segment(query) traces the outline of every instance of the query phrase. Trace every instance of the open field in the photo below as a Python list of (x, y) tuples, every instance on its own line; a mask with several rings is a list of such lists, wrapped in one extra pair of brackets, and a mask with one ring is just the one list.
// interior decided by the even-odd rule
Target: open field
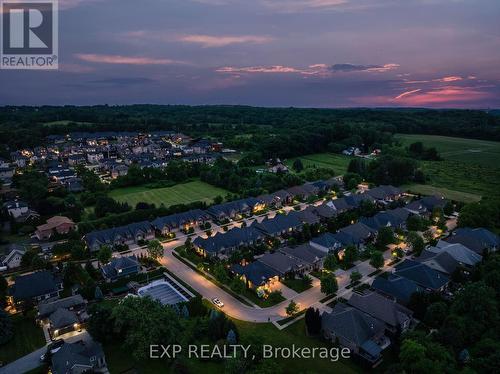
[(441, 195), (448, 199), (455, 200), (453, 201), (470, 202), (479, 201), (482, 196), (465, 192), (451, 190), (446, 188), (442, 188), (429, 185), (421, 184), (409, 184), (407, 185), (402, 185), (400, 188), (404, 191), (409, 191), (413, 193), (421, 194), (426, 195)]
[(500, 157), (500, 142), (450, 137), (430, 135), (418, 135), (399, 134), (395, 137), (400, 140), (403, 144), (408, 145), (415, 142), (420, 141), (427, 147), (435, 147), (438, 151), (443, 159), (471, 163), (475, 163), (487, 167), (500, 168), (498, 161)]
[(329, 168), (334, 170), (337, 175), (341, 175), (345, 173), (352, 157), (337, 154), (329, 153), (317, 153), (319, 154), (314, 154), (302, 156), (295, 158), (289, 159), (284, 163), (290, 168), (291, 168), (295, 159), (299, 158), (302, 162), (305, 167), (315, 165), (318, 167)]
[(109, 196), (121, 202), (126, 202), (132, 206), (134, 206), (139, 202), (153, 203), (157, 206), (163, 205), (168, 206), (179, 204), (186, 204), (198, 201), (202, 201), (211, 203), (215, 197), (219, 195), (223, 197), (229, 192), (200, 181), (193, 181), (187, 183), (175, 185), (171, 187), (152, 189), (141, 186), (116, 189), (109, 192)]
[(444, 161), (425, 161), (421, 162), (422, 168), (428, 180), (427, 184), (435, 187), (444, 188), (450, 190), (463, 192), (480, 196), (488, 196), (499, 195), (499, 191), (497, 185), (500, 180), (500, 169), (496, 168), (483, 166), (477, 164), (446, 160)]

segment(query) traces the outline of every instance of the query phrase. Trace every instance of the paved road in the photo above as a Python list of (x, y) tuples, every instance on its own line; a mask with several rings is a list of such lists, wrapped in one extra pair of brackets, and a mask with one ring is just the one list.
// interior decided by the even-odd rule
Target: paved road
[[(256, 308), (244, 304), (176, 258), (172, 253), (173, 248), (179, 245), (178, 241), (164, 244), (164, 256), (161, 262), (170, 270), (204, 297), (209, 300), (215, 297), (219, 298), (225, 304), (223, 310), (231, 317), (245, 321), (254, 322), (263, 322), (276, 321), (287, 317), (285, 310), (289, 303), (289, 299), (269, 308)], [(293, 300), (299, 305), (300, 309), (307, 308), (311, 306), (320, 306), (319, 300), (323, 299), (325, 296), (320, 289), (320, 281), (313, 277), (313, 287), (293, 297)], [(363, 276), (362, 281), (366, 282), (372, 278), (367, 276), (375, 270), (365, 261), (346, 271), (338, 270), (336, 273), (339, 285), (339, 294), (344, 295), (344, 291), (351, 292), (345, 288), (350, 282), (350, 273), (355, 270), (359, 271)], [(386, 256), (390, 256), (389, 252)]]
[[(40, 357), (46, 350), (45, 346), (22, 357), (17, 360), (10, 363), (5, 366), (0, 368), (0, 374), (20, 374), (25, 373), (38, 367), (41, 366)], [(67, 342), (73, 342), (81, 340), (90, 339), (90, 336), (85, 332), (80, 333), (82, 334), (75, 335), (71, 337), (63, 340)]]

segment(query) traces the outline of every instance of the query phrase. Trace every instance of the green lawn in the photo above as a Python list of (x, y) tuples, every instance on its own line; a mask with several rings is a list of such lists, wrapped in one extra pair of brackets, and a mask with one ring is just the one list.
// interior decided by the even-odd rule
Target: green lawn
[[(348, 156), (330, 153), (317, 153), (319, 154), (314, 154), (297, 157), (300, 158), (304, 166), (305, 167), (314, 165), (318, 167), (334, 169), (336, 175), (341, 175), (346, 173), (349, 163), (352, 158)], [(291, 168), (296, 158), (292, 158), (285, 162), (288, 167)]]
[(435, 147), (445, 160), (457, 161), (478, 164), (487, 167), (499, 168), (498, 160), (500, 157), (500, 142), (460, 138), (440, 136), (430, 135), (417, 135), (399, 134), (395, 137), (400, 140), (403, 144), (408, 145), (415, 142), (420, 141), (427, 147)]
[(304, 292), (305, 291), (311, 288), (312, 286), (311, 284), (307, 284), (301, 279), (286, 279), (282, 281), (282, 282), (285, 286), (292, 289), (298, 293)]
[(224, 196), (229, 192), (225, 190), (200, 181), (193, 181), (187, 183), (175, 185), (171, 187), (152, 189), (145, 187), (130, 187), (113, 190), (109, 192), (109, 196), (121, 202), (126, 202), (133, 206), (140, 202), (153, 203), (157, 206), (163, 205), (168, 206), (179, 204), (186, 204), (198, 201), (204, 201), (210, 204), (217, 195)]
[(25, 316), (20, 314), (12, 316), (14, 333), (14, 337), (6, 344), (0, 347), (0, 360), (5, 364), (13, 361), (44, 346), (45, 344), (45, 339), (43, 333), (42, 328), (36, 325), (34, 311)]

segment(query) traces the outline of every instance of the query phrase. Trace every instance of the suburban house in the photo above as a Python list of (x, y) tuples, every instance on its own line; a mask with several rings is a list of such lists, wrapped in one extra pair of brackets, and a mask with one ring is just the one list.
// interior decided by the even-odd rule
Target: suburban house
[(249, 197), (249, 198), (232, 201), (221, 204), (211, 206), (207, 210), (208, 213), (213, 216), (216, 220), (221, 221), (227, 219), (231, 219), (240, 218), (237, 216), (248, 215), (257, 212), (261, 210), (266, 209), (264, 203), (257, 198)]
[(93, 252), (99, 250), (101, 246), (106, 245), (112, 246), (119, 245), (125, 245), (138, 244), (139, 241), (144, 240), (151, 240), (155, 238), (154, 230), (148, 221), (137, 222), (127, 225), (103, 230), (93, 231), (85, 235), (83, 239), (84, 239), (89, 249)]
[(367, 314), (355, 308), (343, 303), (337, 303), (330, 313), (324, 312), (321, 319), (322, 329), (322, 333), (325, 338), (333, 343), (350, 349), (352, 353), (360, 357), (365, 360), (373, 366), (378, 365), (382, 359), (381, 351), (390, 344), (388, 339), (384, 334), (385, 328), (383, 323)]
[(141, 267), (136, 257), (134, 255), (129, 257), (116, 257), (112, 258), (108, 264), (101, 266), (101, 271), (103, 275), (107, 282), (115, 281), (120, 278), (136, 274), (139, 272)]
[(409, 279), (394, 274), (390, 274), (386, 276), (379, 275), (375, 278), (371, 286), (371, 288), (382, 294), (389, 296), (395, 299), (399, 304), (406, 305), (408, 304), (410, 300), (412, 295), (417, 292), (422, 292), (423, 288), (413, 281)]
[(4, 208), (8, 215), (12, 216), (15, 220), (22, 216), (28, 214), (29, 210), (28, 204), (22, 201), (16, 200), (12, 201), (9, 201), (3, 204), (3, 208)]
[(311, 197), (316, 195), (319, 191), (319, 189), (309, 184), (305, 184), (303, 185), (291, 187), (286, 190), (290, 196), (294, 199), (305, 200)]
[(203, 224), (211, 219), (210, 215), (204, 211), (200, 209), (196, 209), (185, 212), (157, 218), (151, 222), (152, 226), (159, 232), (164, 235), (176, 229), (182, 229), (186, 230), (192, 227), (198, 226)]
[(358, 293), (354, 292), (348, 302), (348, 304), (369, 315), (385, 323), (386, 330), (389, 334), (393, 334), (406, 331), (410, 326), (412, 319), (413, 312), (405, 307), (399, 304), (394, 300), (386, 297), (374, 291), (366, 291), (363, 293)]
[(500, 246), (500, 237), (492, 232), (484, 228), (458, 228), (453, 232), (451, 236), (446, 239), (447, 242), (452, 243), (459, 243), (481, 255), (485, 252), (492, 252), (497, 251)]
[(402, 229), (405, 228), (409, 212), (401, 208), (397, 208), (397, 209), (379, 212), (372, 217), (364, 217), (360, 219), (360, 222), (373, 229), (378, 231), (380, 228), (385, 227), (398, 228)]
[(316, 213), (314, 207), (310, 206), (309, 206), (304, 209), (299, 211), (293, 211), (288, 214), (291, 215), (295, 215), (302, 223), (311, 225), (315, 224), (319, 224), (321, 220), (319, 216)]
[(55, 216), (48, 219), (46, 223), (37, 227), (35, 232), (35, 236), (40, 240), (48, 240), (54, 234), (66, 234), (71, 231), (75, 230), (76, 226), (74, 222), (70, 219), (66, 217), (62, 216)]
[(280, 278), (284, 277), (289, 274), (302, 274), (306, 272), (310, 269), (310, 265), (304, 261), (295, 257), (286, 254), (281, 252), (275, 252), (273, 253), (267, 253), (265, 254), (257, 260), (262, 263), (277, 271)]
[(255, 261), (251, 263), (244, 266), (238, 264), (232, 265), (231, 270), (235, 274), (246, 283), (247, 287), (256, 290), (260, 288), (266, 289), (270, 287), (273, 283), (279, 281), (280, 273), (273, 268), (259, 261)]
[(329, 219), (333, 218), (337, 215), (337, 211), (330, 206), (325, 202), (320, 205), (316, 206), (313, 206), (313, 211), (320, 219), (320, 221), (325, 222)]
[(108, 373), (104, 352), (100, 344), (91, 340), (83, 340), (73, 343), (66, 343), (55, 353), (51, 355), (51, 373), (56, 374), (70, 374), (93, 373)]
[(358, 247), (362, 247), (368, 242), (374, 239), (377, 234), (377, 230), (370, 227), (361, 222), (357, 222), (357, 223), (347, 226), (339, 230), (339, 232), (345, 235), (351, 239), (348, 240)]
[(364, 193), (374, 198), (377, 202), (386, 203), (391, 202), (397, 200), (402, 196), (402, 192), (399, 188), (389, 185), (380, 185), (380, 186), (370, 189)]
[(295, 231), (301, 230), (302, 226), (302, 223), (299, 218), (295, 215), (291, 213), (287, 215), (283, 214), (278, 214), (272, 218), (264, 218), (261, 223), (255, 221), (249, 226), (260, 231), (264, 234), (271, 237), (276, 237), (281, 236), (285, 234), (289, 234)]
[(310, 245), (326, 253), (329, 253), (338, 251), (344, 247), (344, 243), (337, 238), (337, 234), (333, 234), (328, 232), (326, 232), (317, 237), (310, 239)]
[(28, 274), (19, 276), (15, 279), (15, 283), (10, 290), (10, 294), (16, 307), (21, 306), (26, 303), (32, 303), (37, 304), (41, 301), (51, 299), (57, 299), (63, 288), (62, 280), (47, 270), (38, 271)]
[(449, 282), (449, 278), (445, 275), (422, 263), (414, 260), (405, 259), (404, 261), (396, 265), (393, 271), (393, 274), (406, 278), (414, 282), (425, 290), (437, 292), (442, 291), (446, 288)]
[(9, 246), (8, 250), (10, 251), (4, 256), (0, 258), (0, 264), (3, 266), (7, 267), (8, 269), (12, 269), (20, 266), (22, 257), (26, 251), (25, 251), (24, 247), (17, 245), (13, 245)]
[(276, 201), (276, 207), (278, 207), (286, 205), (292, 203), (293, 199), (293, 197), (288, 191), (284, 190), (279, 190), (271, 194), (274, 198)]
[(450, 275), (458, 269), (469, 270), (482, 261), (482, 256), (459, 243), (453, 244), (440, 240), (435, 247), (427, 247), (416, 260), (432, 268), (448, 275)]
[(352, 194), (343, 198), (345, 202), (346, 205), (347, 203), (347, 210), (354, 209), (358, 208), (364, 200), (373, 203), (377, 202), (376, 201), (371, 195), (364, 193), (362, 194)]
[(447, 201), (444, 197), (438, 196), (428, 196), (411, 202), (403, 208), (407, 210), (412, 214), (416, 214), (427, 217), (431, 217), (430, 216), (435, 208), (442, 208), (446, 205)]
[(253, 227), (243, 227), (241, 228), (234, 228), (225, 233), (221, 233), (217, 232), (214, 236), (205, 239), (198, 237), (192, 242), (197, 252), (204, 256), (224, 256), (228, 255), (233, 251), (242, 247), (246, 247), (260, 243), (264, 238), (264, 234)]
[(299, 245), (294, 247), (284, 247), (279, 249), (279, 251), (285, 254), (303, 262), (307, 267), (306, 271), (319, 270), (323, 268), (323, 263), (327, 253), (316, 248), (311, 245), (306, 243), (306, 244)]

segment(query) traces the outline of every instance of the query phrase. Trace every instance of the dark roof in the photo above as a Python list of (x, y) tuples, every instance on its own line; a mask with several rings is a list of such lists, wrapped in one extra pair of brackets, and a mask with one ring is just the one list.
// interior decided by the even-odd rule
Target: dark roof
[(233, 212), (240, 212), (245, 210), (252, 209), (256, 205), (260, 203), (260, 201), (253, 197), (249, 197), (249, 198), (232, 201), (221, 204), (211, 206), (207, 210), (207, 212), (215, 216), (218, 216), (222, 214), (229, 215)]
[(54, 276), (51, 272), (46, 270), (42, 271), (39, 271), (29, 274), (16, 277), (15, 283), (12, 287), (11, 293), (14, 298), (18, 300), (28, 300), (32, 298), (56, 292), (59, 288), (61, 281)]
[(287, 215), (283, 214), (278, 214), (272, 218), (264, 218), (262, 222), (258, 223), (256, 220), (251, 225), (251, 226), (269, 235), (274, 235), (279, 234), (284, 231), (287, 231), (291, 229), (296, 229), (302, 226), (302, 223), (298, 217), (294, 214), (291, 213)]
[(363, 345), (366, 341), (370, 340), (376, 335), (384, 331), (384, 327), (382, 323), (369, 315), (343, 303), (337, 303), (330, 314), (326, 312), (322, 314), (322, 328), (325, 330), (334, 332), (336, 335), (344, 338), (358, 346)]
[(245, 275), (246, 279), (253, 283), (255, 286), (259, 286), (267, 282), (269, 279), (279, 275), (279, 272), (260, 261), (256, 261), (245, 266), (242, 266), (238, 264), (232, 266), (232, 270), (239, 275)]
[(391, 274), (386, 277), (381, 276), (377, 276), (373, 282), (371, 286), (374, 289), (387, 295), (394, 297), (398, 302), (406, 304), (410, 301), (410, 298), (413, 293), (422, 291), (423, 289), (411, 280), (406, 278)]
[(255, 242), (263, 237), (263, 234), (259, 231), (252, 227), (245, 227), (241, 228), (234, 228), (224, 233), (217, 232), (214, 236), (204, 239), (198, 236), (192, 243), (210, 253), (216, 253), (223, 249), (235, 247), (242, 245), (247, 245)]
[(280, 252), (276, 252), (272, 253), (267, 253), (258, 259), (257, 261), (261, 262), (274, 269), (282, 275), (292, 271), (300, 270), (306, 263), (302, 260)]
[(422, 287), (434, 290), (438, 290), (449, 282), (449, 278), (428, 266), (413, 260), (405, 259), (404, 261), (395, 266), (394, 274), (404, 277), (413, 281)]
[(446, 241), (453, 243), (459, 243), (471, 249), (480, 254), (486, 249), (491, 249), (498, 248), (500, 244), (500, 240), (499, 236), (488, 230), (484, 228), (458, 228)]
[(405, 214), (398, 210), (393, 211), (389, 211), (385, 211), (379, 212), (372, 217), (365, 217), (361, 218), (360, 222), (366, 225), (375, 230), (378, 230), (383, 227), (399, 227), (405, 222), (408, 215), (408, 213), (406, 210), (406, 218), (403, 218)]
[(329, 249), (330, 250), (339, 248), (343, 246), (344, 245), (334, 234), (327, 232), (317, 237), (311, 239), (311, 243), (314, 243), (318, 245)]
[(391, 326), (396, 327), (404, 323), (407, 319), (411, 317), (413, 313), (408, 309), (399, 304), (395, 301), (373, 291), (369, 291), (362, 294), (358, 293), (353, 293), (351, 297), (348, 301), (350, 305), (382, 321)]
[(432, 268), (448, 275), (450, 275), (459, 267), (459, 263), (452, 256), (446, 252), (435, 253), (427, 250), (424, 250), (419, 257), (415, 259), (417, 261), (432, 267)]
[(372, 235), (377, 231), (369, 227), (361, 222), (357, 222), (357, 223), (347, 226), (339, 230), (339, 232), (342, 232), (350, 236), (355, 243), (360, 243), (368, 238)]
[(57, 329), (71, 325), (79, 322), (77, 315), (74, 312), (64, 308), (59, 308), (48, 317), (53, 328)]
[(85, 304), (86, 302), (81, 295), (75, 295), (69, 297), (50, 302), (41, 302), (38, 306), (39, 316), (43, 318), (49, 315), (55, 311), (60, 308), (69, 308)]
[(325, 203), (321, 204), (321, 205), (313, 207), (313, 210), (319, 217), (324, 218), (331, 218), (335, 216), (336, 216), (337, 212), (331, 207)]
[(287, 255), (291, 256), (297, 259), (304, 261), (304, 262), (312, 264), (318, 261), (327, 256), (328, 255), (324, 252), (311, 246), (311, 245), (307, 243), (298, 246), (292, 247), (285, 247), (280, 249), (280, 251)]
[(139, 262), (135, 256), (131, 256), (129, 257), (116, 257), (111, 260), (108, 264), (104, 265), (101, 269), (105, 277), (110, 278), (116, 277), (122, 271), (126, 269), (133, 268), (133, 267), (138, 268), (139, 266)]
[(401, 194), (401, 190), (393, 186), (389, 185), (382, 185), (377, 187), (376, 187), (365, 192), (367, 194), (378, 200), (382, 200), (394, 196)]
[(143, 221), (141, 222), (133, 223), (126, 225), (108, 229), (95, 231), (86, 234), (84, 238), (88, 245), (92, 246), (97, 243), (102, 245), (103, 244), (111, 244), (118, 238), (122, 238), (126, 239), (135, 237), (138, 233), (146, 233), (152, 229), (151, 224), (147, 221)]
[(91, 358), (104, 358), (104, 353), (100, 344), (93, 341), (88, 342), (81, 341), (74, 343), (66, 343), (55, 353), (51, 357), (52, 366), (51, 367), (52, 374), (65, 374), (70, 373), (71, 368), (75, 365), (88, 366), (90, 369), (93, 365), (93, 362), (91, 362)]
[(152, 226), (161, 231), (165, 227), (169, 227), (173, 228), (178, 227), (186, 223), (191, 222), (195, 222), (200, 220), (207, 219), (210, 217), (208, 213), (200, 209), (196, 209), (185, 212), (157, 218), (151, 222)]
[(309, 205), (306, 209), (299, 211), (293, 211), (288, 214), (290, 215), (294, 215), (303, 223), (311, 224), (315, 224), (320, 222), (320, 218), (316, 213), (314, 207), (310, 206)]

